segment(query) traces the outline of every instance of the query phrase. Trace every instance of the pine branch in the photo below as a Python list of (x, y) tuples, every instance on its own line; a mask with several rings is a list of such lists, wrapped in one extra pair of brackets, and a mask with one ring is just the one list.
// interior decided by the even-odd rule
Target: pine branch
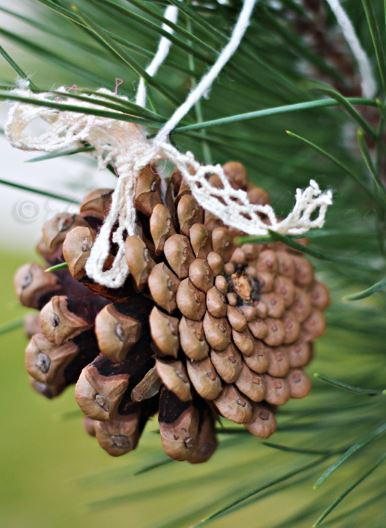
[[(380, 79), (379, 100), (361, 97), (359, 72), (337, 24), (322, 2), (291, 0), (273, 3), (261, 0), (240, 50), (200, 104), (175, 131), (172, 138), (178, 147), (209, 159), (208, 150), (215, 164), (236, 158), (245, 163), (254, 182), (270, 191), (276, 211), (288, 211), (296, 187), (304, 187), (311, 177), (334, 190), (334, 204), (329, 213), (326, 228), (309, 233), (310, 246), (301, 246), (295, 237), (240, 237), (238, 243), (278, 241), (314, 258), (317, 271), (329, 284), (332, 294), (328, 331), (317, 350), (315, 370), (333, 375), (317, 374), (318, 381), (309, 399), (291, 404), (277, 414), (279, 428), (272, 442), (254, 439), (241, 427), (217, 427), (220, 444), (218, 457), (201, 469), (182, 466), (158, 455), (158, 434), (144, 433), (147, 445), (130, 466), (119, 461), (114, 469), (94, 471), (82, 481), (85, 488), (99, 484), (92, 509), (121, 505), (140, 515), (152, 528), (208, 524), (233, 512), (235, 524), (242, 507), (247, 524), (256, 523), (256, 513), (271, 528), (310, 526), (315, 520), (315, 511), (322, 512), (317, 524), (374, 526), (377, 514), (383, 527), (384, 514), (380, 491), (386, 470), (379, 457), (385, 432), (383, 399), (385, 324), (385, 159), (385, 2), (347, 0), (344, 4)], [(1, 12), (24, 24), (28, 31), (22, 33), (19, 27), (0, 27), (0, 34), (7, 42), (0, 50), (5, 62), (0, 98), (142, 124), (154, 135), (205, 71), (227, 41), (241, 4), (236, 0), (221, 4), (213, 0), (190, 2), (170, 1), (77, 0), (78, 12), (65, 0), (34, 0), (39, 9), (26, 12), (23, 4), (13, 9), (0, 7)], [(179, 23), (168, 25), (175, 30), (171, 54), (155, 79), (147, 78), (149, 107), (141, 110), (133, 101), (139, 76), (146, 77), (145, 70), (164, 31), (162, 9), (169, 3), (180, 8)], [(21, 79), (37, 79), (41, 91), (61, 85), (81, 87), (73, 92), (76, 103), (68, 105), (55, 101), (39, 103), (10, 93), (15, 84), (5, 60)], [(42, 190), (3, 179), (2, 184), (77, 205), (77, 199), (56, 193), (54, 180), (50, 189)], [(88, 144), (77, 148), (36, 156), (31, 163), (92, 151)], [(261, 499), (274, 496), (277, 506), (297, 496), (299, 500), (290, 516), (284, 507), (270, 512)], [(99, 87), (113, 88), (116, 76), (125, 80), (120, 90), (129, 100), (97, 93)], [(319, 466), (328, 462), (316, 485), (323, 485), (310, 500), (306, 494)], [(354, 490), (356, 505), (338, 515), (331, 515)], [(2, 325), (1, 334), (22, 326), (22, 318)], [(87, 95), (97, 95), (97, 108), (85, 110)], [(125, 484), (120, 493), (108, 492), (107, 484)], [(64, 417), (78, 419), (79, 412), (67, 411)], [(341, 489), (337, 470), (347, 483)], [(64, 269), (62, 262), (49, 270)], [(297, 130), (288, 138), (284, 130)], [(8, 52), (8, 41), (12, 46), (12, 58)], [(368, 478), (377, 470), (378, 479)]]

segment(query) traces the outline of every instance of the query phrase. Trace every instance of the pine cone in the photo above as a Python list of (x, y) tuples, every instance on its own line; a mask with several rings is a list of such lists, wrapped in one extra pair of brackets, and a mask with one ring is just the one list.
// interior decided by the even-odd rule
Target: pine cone
[[(305, 397), (312, 386), (303, 368), (312, 358), (312, 342), (323, 333), (325, 326), (323, 311), (330, 301), (326, 287), (315, 280), (312, 266), (303, 256), (280, 243), (235, 246), (234, 237), (239, 233), (225, 226), (213, 215), (202, 210), (194, 200), (186, 183), (175, 172), (163, 192), (156, 168), (148, 165), (139, 175), (135, 194), (138, 234), (125, 239), (126, 256), (131, 274), (121, 288), (112, 290), (96, 284), (86, 276), (85, 265), (97, 233), (110, 207), (111, 190), (99, 189), (89, 194), (81, 204), (79, 214), (60, 213), (45, 224), (38, 250), (49, 266), (66, 260), (69, 268), (46, 274), (38, 264), (26, 264), (15, 275), (16, 290), (23, 305), (40, 310), (39, 319), (28, 317), (26, 332), (31, 338), (26, 351), (26, 366), (34, 389), (50, 398), (58, 395), (70, 384), (75, 383), (75, 398), (85, 417), (85, 429), (114, 457), (135, 449), (147, 420), (157, 412), (163, 448), (170, 457), (195, 463), (206, 461), (216, 449), (215, 422), (219, 415), (245, 426), (252, 435), (268, 438), (276, 429), (275, 410), (290, 399)], [(246, 190), (254, 203), (268, 203), (267, 193), (261, 189), (249, 187), (244, 166), (230, 161), (223, 167), (232, 185)], [(215, 177), (211, 177), (213, 185), (221, 185)]]

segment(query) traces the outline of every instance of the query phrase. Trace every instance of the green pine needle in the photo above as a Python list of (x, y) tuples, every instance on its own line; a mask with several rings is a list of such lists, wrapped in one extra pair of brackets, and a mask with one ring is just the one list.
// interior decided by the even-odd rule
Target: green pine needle
[(23, 316), (11, 321), (9, 321), (0, 325), (0, 336), (7, 334), (15, 330), (22, 328), (24, 323), (25, 317), (26, 316)]
[(367, 21), (374, 49), (377, 62), (378, 70), (382, 85), (383, 95), (385, 95), (386, 85), (386, 73), (385, 50), (385, 41), (378, 24), (377, 17), (373, 4), (371, 0), (361, 0)]
[(174, 462), (171, 458), (161, 457), (160, 460), (144, 466), (133, 473), (135, 475), (139, 475), (153, 471), (153, 470), (171, 463)]
[[(372, 192), (368, 188), (362, 178), (352, 170), (345, 165), (339, 160), (334, 156), (318, 145), (312, 141), (297, 134), (288, 130), (286, 130), (287, 135), (303, 142), (328, 159), (336, 165), (340, 170), (348, 175), (359, 184), (360, 187), (371, 197), (378, 198), (373, 196)], [(386, 203), (382, 202), (381, 206), (386, 207)]]
[(342, 449), (330, 450), (313, 449), (303, 448), (280, 445), (272, 442), (266, 441), (262, 441), (263, 445), (277, 450), (282, 451), (293, 453), (308, 455), (313, 456), (327, 455), (331, 455), (339, 453), (345, 450)]
[(310, 469), (315, 467), (320, 464), (329, 457), (324, 456), (318, 460), (312, 462), (301, 466), (273, 480), (243, 492), (234, 500), (228, 503), (203, 519), (198, 523), (193, 526), (193, 528), (198, 528), (207, 524), (211, 521), (225, 516), (230, 513), (235, 511), (241, 507), (243, 502), (257, 495), (263, 491)]
[(347, 301), (354, 301), (363, 299), (368, 297), (378, 292), (386, 290), (386, 278), (382, 279), (371, 286), (359, 292), (345, 296), (343, 299)]
[(380, 457), (380, 458), (374, 465), (359, 478), (355, 481), (348, 487), (326, 508), (317, 520), (313, 525), (313, 528), (316, 528), (324, 524), (323, 522), (331, 512), (337, 508), (348, 495), (364, 481), (383, 463), (386, 458), (386, 453)]
[(270, 238), (274, 241), (280, 241), (296, 250), (322, 260), (331, 260), (333, 261), (338, 260), (313, 249), (303, 244), (301, 244), (295, 240), (285, 235), (279, 233), (269, 229)]
[[(0, 99), (7, 100), (24, 102), (32, 105), (39, 106), (78, 113), (82, 114), (86, 114), (109, 118), (129, 122), (134, 122), (151, 125), (154, 121), (138, 116), (134, 116), (131, 114), (106, 110), (102, 110), (98, 108), (91, 108), (80, 105), (82, 104), (77, 105), (73, 104), (63, 103), (51, 100), (36, 99), (31, 97), (16, 95), (13, 93), (0, 91)], [(103, 104), (107, 107), (107, 102)]]
[(386, 433), (386, 422), (380, 425), (369, 433), (365, 435), (359, 440), (352, 445), (343, 455), (341, 455), (335, 463), (328, 467), (326, 471), (319, 477), (315, 483), (314, 490), (318, 488), (328, 480), (334, 472), (339, 468), (351, 457), (358, 452), (363, 449), (369, 444), (381, 436)]
[(26, 191), (43, 196), (74, 204), (79, 204), (79, 201), (73, 198), (48, 191), (43, 190), (34, 188), (26, 185), (20, 184), (6, 180), (0, 178), (0, 184), (15, 188), (21, 190)]
[(2, 46), (0, 46), (0, 53), (3, 57), (9, 64), (17, 74), (21, 78), (28, 81), (31, 90), (37, 90), (37, 88), (34, 84), (29, 78), (28, 76), (16, 62)]
[(67, 262), (63, 262), (49, 267), (44, 270), (46, 272), (52, 272), (68, 268), (68, 264)]
[(342, 106), (353, 119), (355, 121), (363, 128), (372, 139), (377, 139), (378, 135), (377, 131), (371, 126), (368, 122), (354, 106), (349, 100), (336, 90), (327, 85), (320, 83), (312, 85), (311, 83), (311, 88), (330, 96), (342, 105)]
[[(271, 116), (319, 108), (332, 107), (340, 106), (336, 99), (328, 98), (315, 100), (297, 103), (258, 110), (220, 118), (195, 124), (176, 127), (175, 132), (195, 130), (217, 126), (221, 126), (243, 121), (256, 119)], [(376, 101), (368, 98), (352, 97), (347, 99), (348, 102), (353, 104), (369, 106), (377, 106)]]
[(357, 131), (357, 139), (361, 154), (364, 161), (368, 170), (370, 176), (373, 181), (373, 183), (379, 193), (384, 196), (384, 190), (380, 181), (379, 180), (379, 175), (371, 157), (368, 146), (365, 136), (364, 132), (360, 127)]
[(346, 383), (331, 377), (318, 373), (314, 373), (314, 378), (315, 378), (336, 388), (348, 391), (349, 392), (360, 395), (375, 396), (384, 394), (382, 390), (368, 389), (355, 386)]
[(78, 419), (82, 417), (82, 413), (81, 413), (80, 409), (72, 409), (74, 410), (70, 410), (60, 413), (59, 418), (59, 420), (64, 421), (70, 421), (74, 419)]
[(64, 150), (59, 150), (42, 155), (26, 160), (27, 163), (32, 163), (59, 158), (57, 157), (71, 156), (79, 153), (90, 152), (94, 150), (94, 148), (90, 146), (86, 146), (82, 147)]

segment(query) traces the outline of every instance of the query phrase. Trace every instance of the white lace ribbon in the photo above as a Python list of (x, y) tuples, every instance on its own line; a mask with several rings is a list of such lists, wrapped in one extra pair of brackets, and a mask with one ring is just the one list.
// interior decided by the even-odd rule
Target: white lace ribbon
[[(201, 165), (191, 152), (182, 153), (168, 142), (168, 135), (210, 87), (220, 71), (236, 50), (248, 26), (256, 0), (245, 0), (230, 39), (212, 67), (188, 96), (185, 102), (175, 112), (153, 140), (147, 139), (144, 128), (133, 123), (17, 102), (12, 106), (6, 126), (6, 133), (10, 141), (15, 147), (26, 150), (50, 151), (89, 144), (93, 147), (100, 168), (112, 164), (119, 177), (112, 198), (111, 208), (97, 236), (86, 265), (87, 275), (96, 282), (110, 288), (117, 288), (123, 285), (130, 271), (125, 258), (124, 241), (126, 234), (134, 234), (136, 230), (136, 213), (133, 202), (136, 180), (140, 170), (149, 163), (168, 160), (178, 168), (190, 187), (193, 195), (199, 204), (222, 220), (224, 224), (251, 235), (266, 235), (272, 230), (283, 234), (302, 235), (310, 229), (323, 227), (327, 208), (332, 202), (332, 193), (328, 190), (323, 193), (313, 179), (305, 190), (297, 189), (294, 208), (285, 219), (279, 220), (270, 205), (257, 205), (250, 202), (245, 191), (233, 188), (229, 183), (221, 165)], [(62, 102), (79, 106), (80, 110), (86, 106), (96, 108), (92, 95), (88, 97), (89, 101), (80, 105), (65, 88), (59, 88), (63, 95), (59, 97)], [(19, 95), (50, 102), (59, 96), (50, 93), (37, 94), (26, 90), (18, 90)], [(27, 128), (37, 119), (41, 119), (48, 129), (38, 135), (29, 135)], [(111, 249), (111, 239), (117, 246), (118, 250), (109, 269), (103, 269)], [(223, 185), (219, 188), (212, 185), (208, 180), (209, 175), (217, 175)], [(141, 87), (141, 100), (146, 98)], [(99, 93), (111, 93), (102, 88)]]

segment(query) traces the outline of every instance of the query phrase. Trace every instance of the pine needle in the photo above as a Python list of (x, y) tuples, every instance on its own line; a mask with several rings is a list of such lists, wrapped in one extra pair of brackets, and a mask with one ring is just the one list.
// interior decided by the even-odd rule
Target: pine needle
[(359, 292), (345, 296), (345, 297), (342, 298), (347, 301), (354, 301), (363, 299), (368, 297), (378, 292), (383, 291), (386, 289), (386, 278), (382, 279), (371, 286)]
[(2, 324), (0, 324), (0, 336), (7, 334), (15, 330), (22, 328), (24, 323), (25, 317), (26, 316), (22, 316), (22, 317), (7, 322)]
[(386, 433), (386, 422), (378, 426), (377, 428), (363, 436), (363, 437), (352, 445), (335, 463), (328, 467), (326, 471), (321, 475), (315, 483), (314, 488), (315, 489), (319, 488), (327, 479), (351, 457), (365, 447), (370, 443), (381, 436)]
[(353, 119), (355, 121), (363, 128), (371, 138), (376, 139), (378, 135), (376, 131), (353, 105), (349, 100), (340, 93), (329, 86), (322, 84), (318, 83), (314, 85), (311, 84), (311, 88), (318, 91), (330, 96), (342, 105), (342, 106)]
[(371, 37), (373, 44), (377, 62), (380, 77), (382, 86), (383, 94), (385, 94), (386, 86), (386, 68), (384, 46), (384, 34), (383, 38), (377, 21), (377, 17), (371, 0), (361, 0), (367, 21)]
[(331, 377), (318, 373), (314, 373), (314, 378), (326, 383), (336, 388), (340, 389), (356, 394), (361, 395), (374, 396), (383, 395), (383, 390), (368, 389), (355, 386), (346, 383)]
[(310, 469), (315, 467), (327, 459), (327, 455), (318, 460), (301, 466), (283, 475), (264, 484), (242, 493), (235, 499), (200, 521), (199, 523), (195, 524), (193, 528), (198, 528), (207, 524), (211, 521), (224, 516), (242, 507), (242, 503), (248, 499), (254, 497), (259, 493), (267, 489), (291, 478)]
[(27, 163), (32, 163), (49, 160), (59, 158), (57, 157), (71, 156), (75, 154), (89, 152), (95, 150), (90, 146), (81, 147), (72, 149), (63, 150), (59, 150), (52, 152), (26, 160)]
[(311, 449), (294, 447), (281, 445), (267, 441), (263, 441), (262, 444), (268, 447), (282, 451), (293, 453), (308, 455), (314, 456), (327, 455), (331, 455), (336, 454), (343, 451), (345, 449), (329, 450)]
[(26, 185), (20, 184), (6, 180), (0, 178), (0, 184), (1, 184), (21, 190), (26, 191), (43, 196), (74, 204), (79, 204), (79, 201), (73, 198), (48, 191), (43, 190), (34, 188)]
[(163, 457), (160, 460), (144, 466), (133, 473), (135, 476), (139, 475), (153, 471), (153, 470), (171, 463), (174, 462), (172, 459)]
[(32, 82), (29, 77), (9, 54), (1, 45), (0, 48), (0, 53), (3, 57), (9, 64), (17, 74), (19, 77), (27, 81), (32, 91), (33, 90), (37, 90), (37, 87)]
[[(237, 122), (271, 116), (319, 108), (340, 106), (335, 99), (327, 98), (310, 101), (308, 101), (281, 106), (253, 111), (203, 122), (190, 125), (180, 126), (175, 129), (176, 132), (201, 129), (216, 126), (228, 125)], [(347, 99), (347, 101), (353, 104), (369, 106), (377, 106), (376, 101), (366, 98), (352, 97)]]
[(65, 103), (61, 103), (56, 101), (31, 98), (31, 97), (16, 95), (10, 92), (1, 91), (0, 94), (0, 99), (24, 102), (35, 106), (39, 106), (72, 112), (92, 115), (114, 119), (129, 122), (147, 123), (150, 127), (152, 123), (154, 124), (153, 120), (149, 120), (141, 117), (134, 116), (130, 114), (120, 112), (116, 112), (108, 110), (102, 110), (98, 108), (92, 108), (85, 106)]
[[(288, 130), (286, 132), (289, 136), (299, 140), (303, 142), (328, 159), (338, 167), (342, 171), (348, 175), (359, 184), (362, 189), (371, 197), (374, 198), (374, 196), (360, 176), (359, 176), (334, 156), (321, 147), (310, 140)], [(381, 205), (385, 207), (385, 203)]]
[(380, 457), (380, 458), (374, 465), (359, 478), (355, 481), (328, 506), (313, 525), (313, 528), (316, 528), (324, 524), (323, 522), (332, 511), (336, 509), (349, 494), (353, 491), (364, 481), (383, 463), (386, 458), (386, 453)]
[(49, 267), (44, 270), (46, 273), (51, 272), (52, 272), (68, 268), (68, 264), (67, 262), (63, 262)]

